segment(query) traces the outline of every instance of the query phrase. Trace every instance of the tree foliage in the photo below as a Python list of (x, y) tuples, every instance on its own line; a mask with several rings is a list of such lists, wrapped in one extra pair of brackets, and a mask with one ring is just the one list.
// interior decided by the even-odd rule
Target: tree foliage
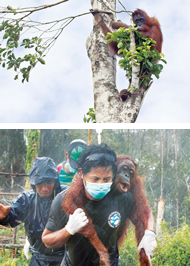
[[(27, 38), (21, 39), (20, 37), (24, 28), (23, 27), (19, 21), (17, 21), (10, 23), (8, 19), (2, 22), (0, 28), (0, 32), (3, 32), (3, 39), (5, 42), (4, 47), (2, 43), (0, 46), (0, 64), (4, 69), (7, 65), (7, 69), (13, 68), (16, 73), (14, 80), (17, 80), (20, 72), (22, 76), (22, 82), (29, 81), (29, 75), (32, 68), (34, 68), (37, 63), (45, 64), (43, 52), (45, 47), (41, 46), (42, 39), (38, 37)], [(33, 48), (32, 52), (24, 55), (23, 57), (17, 56), (14, 51), (23, 48), (27, 50)]]
[[(161, 72), (163, 68), (163, 65), (158, 63), (158, 61), (167, 62), (161, 57), (165, 56), (163, 54), (159, 54), (157, 50), (150, 49), (155, 46), (156, 42), (150, 38), (144, 37), (139, 31), (138, 33), (138, 28), (127, 28), (129, 29), (121, 28), (115, 32), (106, 34), (108, 39), (107, 44), (113, 41), (118, 43), (118, 47), (119, 49), (118, 54), (120, 54), (122, 59), (119, 60), (119, 64), (121, 68), (123, 68), (126, 72), (126, 76), (131, 83), (132, 73), (132, 65), (133, 63), (140, 66), (140, 72), (139, 76), (140, 80), (140, 85), (147, 87), (153, 79), (151, 76), (152, 74), (158, 79)], [(131, 30), (135, 32), (136, 51), (131, 51), (130, 48), (131, 39), (130, 38), (130, 34)], [(129, 88), (128, 91), (129, 91), (134, 88)]]
[(172, 234), (165, 230), (164, 234), (162, 236), (158, 241), (158, 246), (155, 252), (152, 262), (154, 266), (185, 266), (189, 266), (190, 264), (190, 229), (188, 225), (186, 224), (182, 224), (181, 228), (177, 231), (173, 231)]
[[(50, 8), (68, 1), (69, 0), (62, 0), (49, 5), (38, 6), (34, 7), (22, 8), (14, 8), (9, 5), (4, 8), (0, 7), (0, 14), (4, 14), (0, 18), (1, 22), (0, 27), (0, 33), (2, 37), (2, 41), (0, 44), (0, 64), (3, 68), (12, 69), (17, 73), (14, 78), (16, 81), (21, 73), (22, 78), (22, 82), (27, 81), (28, 83), (31, 70), (35, 67), (38, 62), (44, 65), (45, 63), (44, 57), (55, 43), (65, 27), (76, 17), (64, 18), (54, 21), (40, 22), (33, 20), (31, 17), (34, 13), (45, 9)], [(26, 32), (30, 31), (34, 28), (38, 35), (30, 37), (26, 37)], [(7, 14), (11, 16), (7, 20), (6, 18)], [(26, 52), (30, 49), (29, 53)], [(20, 56), (21, 53), (24, 56)]]
[(85, 114), (83, 120), (85, 122), (83, 123), (88, 123), (93, 122), (91, 123), (96, 123), (95, 114), (94, 108), (89, 108), (89, 110), (86, 115), (88, 116), (86, 118)]

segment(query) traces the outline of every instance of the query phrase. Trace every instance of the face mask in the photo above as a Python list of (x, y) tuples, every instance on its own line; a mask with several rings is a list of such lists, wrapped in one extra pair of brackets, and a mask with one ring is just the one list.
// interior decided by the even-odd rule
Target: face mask
[(74, 174), (78, 171), (74, 169), (73, 169), (67, 161), (66, 166), (68, 169), (68, 171), (72, 174)]
[(86, 187), (85, 187), (88, 193), (95, 199), (101, 199), (109, 192), (111, 188), (112, 182), (110, 183), (93, 183), (86, 181)]

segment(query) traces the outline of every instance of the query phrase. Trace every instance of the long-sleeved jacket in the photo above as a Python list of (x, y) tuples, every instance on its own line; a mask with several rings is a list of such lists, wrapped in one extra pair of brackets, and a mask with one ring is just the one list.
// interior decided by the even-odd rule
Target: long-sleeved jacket
[[(10, 211), (8, 215), (4, 220), (0, 220), (1, 225), (14, 227), (21, 223), (24, 223), (25, 231), (29, 241), (30, 245), (30, 250), (32, 254), (41, 254), (51, 256), (64, 256), (64, 248), (54, 250), (46, 248), (41, 239), (42, 234), (48, 219), (50, 210), (51, 204), (54, 198), (58, 193), (67, 188), (67, 186), (61, 186), (59, 181), (58, 174), (53, 173), (54, 169), (51, 164), (48, 166), (46, 165), (45, 169), (40, 168), (40, 172), (37, 173), (36, 171), (32, 172), (32, 188), (34, 189), (23, 193), (15, 199), (11, 207)], [(53, 194), (49, 197), (41, 198), (37, 193), (35, 189), (35, 185), (43, 181), (43, 177), (44, 179), (51, 178), (55, 179), (55, 184)], [(46, 176), (48, 172), (48, 177)]]

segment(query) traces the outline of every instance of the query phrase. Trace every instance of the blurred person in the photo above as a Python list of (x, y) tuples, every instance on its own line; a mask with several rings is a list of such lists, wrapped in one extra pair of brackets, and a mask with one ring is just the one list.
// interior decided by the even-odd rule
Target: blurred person
[(62, 184), (66, 184), (71, 183), (74, 176), (78, 169), (77, 162), (77, 160), (81, 153), (87, 146), (86, 142), (80, 139), (74, 139), (69, 145), (68, 150), (69, 151), (65, 152), (66, 160), (59, 164), (57, 167), (59, 175), (60, 183)]
[(51, 204), (54, 198), (58, 193), (67, 188), (67, 186), (61, 186), (59, 181), (59, 177), (58, 173), (57, 168), (53, 160), (47, 157), (37, 157), (34, 161), (29, 174), (29, 182), (32, 188), (32, 190), (24, 192), (14, 200), (12, 206), (5, 206), (0, 203), (0, 224), (4, 226), (15, 227), (20, 224), (24, 222), (25, 232), (28, 240), (30, 244), (30, 250), (32, 257), (30, 262), (30, 266), (59, 266), (65, 253), (64, 247), (52, 249), (46, 248), (44, 244), (41, 239), (42, 233), (48, 220)]

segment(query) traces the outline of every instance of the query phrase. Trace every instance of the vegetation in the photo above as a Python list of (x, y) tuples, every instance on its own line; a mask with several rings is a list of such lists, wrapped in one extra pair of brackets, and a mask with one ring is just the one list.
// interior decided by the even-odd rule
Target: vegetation
[[(43, 52), (44, 48), (41, 44), (42, 39), (36, 36), (31, 38), (24, 39), (20, 41), (20, 37), (22, 34), (23, 28), (18, 21), (11, 23), (7, 20), (1, 22), (0, 31), (4, 32), (3, 33), (3, 38), (6, 42), (2, 48), (0, 44), (0, 64), (4, 69), (7, 64), (7, 69), (13, 68), (16, 73), (14, 80), (17, 80), (20, 73), (22, 74), (22, 82), (29, 81), (29, 75), (32, 68), (34, 68), (37, 63), (46, 64), (43, 58)], [(29, 49), (33, 48), (32, 53), (26, 54), (22, 57), (18, 56), (18, 58), (15, 53), (15, 49), (20, 47), (21, 48)], [(16, 10), (15, 13), (16, 16)]]
[(132, 228), (129, 228), (129, 233), (128, 231), (127, 237), (120, 251), (120, 257), (119, 266), (133, 266), (138, 265), (137, 254), (137, 248), (135, 238), (134, 227), (130, 227)]
[[(159, 78), (159, 75), (163, 68), (162, 64), (157, 63), (158, 61), (167, 62), (161, 57), (165, 56), (163, 54), (159, 54), (157, 50), (150, 49), (155, 46), (156, 42), (150, 38), (144, 37), (139, 31), (138, 33), (138, 28), (130, 29), (121, 28), (117, 31), (112, 33), (108, 33), (107, 36), (108, 40), (107, 43), (113, 41), (118, 43), (118, 47), (119, 49), (118, 54), (121, 54), (121, 58), (119, 62), (120, 67), (126, 71), (126, 76), (131, 83), (132, 71), (132, 63), (141, 66), (139, 75), (140, 81), (140, 85), (148, 86), (150, 82), (153, 78), (151, 77), (152, 73), (156, 78)], [(131, 30), (135, 32), (136, 51), (130, 51), (130, 34)], [(128, 91), (129, 91), (133, 88), (129, 88)]]
[[(24, 8), (18, 7), (19, 8), (14, 8), (9, 5), (4, 7), (0, 7), (0, 14), (3, 14), (0, 18), (0, 33), (2, 37), (2, 40), (0, 44), (0, 64), (3, 68), (12, 69), (16, 72), (14, 79), (17, 80), (20, 74), (22, 77), (22, 82), (27, 81), (28, 83), (31, 70), (35, 67), (38, 62), (44, 65), (45, 63), (44, 58), (48, 51), (54, 44), (64, 29), (74, 18), (69, 19), (65, 18), (55, 21), (53, 20), (45, 23), (37, 21), (32, 17), (33, 13), (62, 4), (69, 0), (63, 0), (52, 4), (33, 7), (28, 7)], [(32, 38), (24, 37), (28, 35), (24, 34), (32, 29), (35, 29), (38, 35), (30, 37)], [(48, 28), (44, 29), (44, 25), (47, 25)], [(66, 23), (62, 22), (66, 19)], [(28, 49), (31, 52), (27, 53)], [(58, 28), (55, 27), (59, 24)], [(46, 33), (47, 35), (45, 39), (45, 37)], [(19, 56), (22, 54), (24, 56)], [(8, 18), (6, 17), (8, 14)]]
[(86, 118), (85, 114), (83, 120), (85, 122), (83, 123), (88, 123), (93, 122), (91, 123), (96, 123), (95, 114), (94, 108), (89, 108), (89, 110), (86, 115), (88, 116)]
[[(15, 256), (14, 254), (14, 250), (8, 249), (1, 249), (0, 252), (0, 266), (25, 266), (29, 265), (29, 260), (27, 260), (24, 254), (23, 249), (17, 249), (16, 254)], [(17, 233), (17, 244), (23, 244), (24, 242), (25, 237), (25, 233), (23, 225), (20, 225), (16, 228), (18, 228)], [(3, 238), (8, 239), (12, 237), (12, 231), (13, 229), (6, 228), (0, 230), (0, 237), (5, 237)]]
[[(190, 228), (187, 224), (183, 223), (180, 228), (180, 229), (176, 231), (165, 224), (164, 223), (162, 227), (163, 231), (162, 236), (157, 239), (157, 243), (158, 245), (154, 253), (154, 256), (151, 261), (153, 266), (190, 266)], [(137, 252), (136, 243), (134, 239), (134, 230), (130, 228), (129, 232), (128, 237), (125, 241), (123, 246), (120, 252), (120, 257), (121, 257), (120, 261), (119, 266), (138, 266), (137, 256)]]
[(27, 131), (26, 129), (26, 134), (28, 142), (27, 148), (26, 159), (26, 170), (28, 174), (29, 172), (34, 159), (38, 156), (39, 143), (40, 131), (37, 129), (28, 129)]

